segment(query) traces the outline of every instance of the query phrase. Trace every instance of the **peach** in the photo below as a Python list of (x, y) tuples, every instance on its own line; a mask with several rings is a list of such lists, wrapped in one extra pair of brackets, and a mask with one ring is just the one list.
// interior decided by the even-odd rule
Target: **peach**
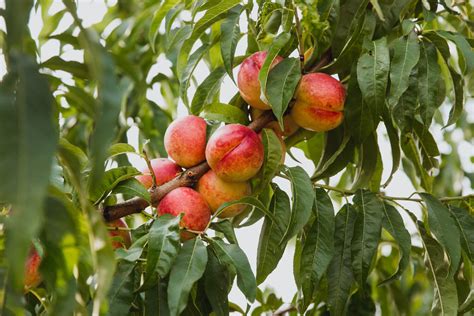
[[(282, 130), (278, 122), (279, 121), (272, 121), (265, 126), (265, 127), (270, 128), (275, 131), (278, 136), (285, 137), (291, 136), (293, 134), (298, 130), (300, 126), (296, 124), (296, 123), (290, 115), (285, 115), (283, 118), (284, 130)], [(254, 120), (263, 114), (265, 112), (262, 110), (252, 108), (250, 112), (251, 114), (252, 120)]]
[(343, 119), (343, 113), (345, 97), (345, 89), (339, 81), (329, 75), (322, 73), (311, 73), (303, 76), (297, 89), (295, 95), (295, 102), (291, 111), (291, 116), (298, 125), (308, 130), (319, 132), (327, 131), (335, 128), (341, 124)]
[(222, 179), (229, 182), (240, 182), (248, 180), (257, 174), (262, 165), (264, 157), (264, 149), (260, 137), (252, 130), (246, 126), (238, 124), (229, 124), (218, 129), (209, 139), (206, 149), (206, 158), (209, 165), (214, 172)]
[[(179, 187), (168, 193), (160, 202), (157, 209), (159, 215), (170, 214), (177, 217), (181, 213), (185, 213), (180, 224), (181, 227), (194, 231), (203, 231), (207, 226), (210, 220), (211, 212), (209, 206), (203, 196), (194, 190), (187, 187)], [(182, 239), (191, 239), (194, 235), (188, 232), (183, 232), (181, 235)]]
[(41, 283), (42, 279), (40, 274), (39, 269), (41, 262), (41, 257), (35, 248), (31, 246), (25, 265), (25, 272), (24, 287), (26, 292), (28, 289), (37, 287)]
[[(150, 160), (151, 166), (156, 179), (157, 186), (161, 185), (171, 180), (177, 176), (182, 170), (177, 164), (170, 160), (165, 158), (158, 158)], [(151, 187), (153, 183), (151, 175), (148, 166), (146, 166), (140, 170), (144, 175), (136, 176), (137, 180), (141, 182), (147, 189)]]
[[(240, 199), (251, 194), (251, 188), (249, 182), (227, 182), (219, 178), (214, 171), (210, 170), (199, 179), (196, 189), (208, 203), (213, 214), (215, 213), (220, 206), (224, 203)], [(246, 205), (238, 204), (237, 205), (233, 205), (225, 209), (218, 217), (223, 218), (232, 217), (240, 213), (245, 209)]]
[[(259, 73), (267, 55), (267, 51), (261, 51), (253, 54), (243, 61), (239, 70), (237, 81), (238, 88), (243, 99), (252, 107), (264, 110), (272, 108), (261, 99), (261, 87), (258, 79)], [(284, 59), (278, 55), (273, 61), (270, 67), (272, 68)]]
[(165, 132), (164, 141), (165, 148), (170, 158), (174, 160), (179, 165), (186, 168), (194, 166), (205, 160), (206, 134), (206, 129), (207, 125), (204, 119), (193, 115), (189, 115), (176, 120), (171, 123)]
[[(129, 248), (131, 245), (131, 236), (129, 231), (127, 230), (109, 230), (109, 235), (112, 239), (112, 246), (114, 249), (123, 248)], [(107, 223), (108, 227), (112, 227), (112, 228), (116, 227), (121, 228), (128, 228), (128, 226), (124, 220), (122, 219), (118, 219), (111, 222)]]

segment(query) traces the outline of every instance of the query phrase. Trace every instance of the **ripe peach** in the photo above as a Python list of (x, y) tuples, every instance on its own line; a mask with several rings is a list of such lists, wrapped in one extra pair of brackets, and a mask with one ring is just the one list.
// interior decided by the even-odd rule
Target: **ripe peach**
[(25, 265), (25, 272), (24, 287), (26, 292), (28, 289), (37, 287), (41, 283), (42, 279), (40, 274), (39, 269), (41, 262), (41, 257), (35, 248), (31, 246)]
[[(123, 248), (129, 248), (131, 245), (131, 239), (130, 232), (127, 230), (110, 230), (109, 235), (112, 239), (112, 246), (114, 249)], [(128, 226), (124, 220), (122, 219), (117, 219), (117, 220), (107, 223), (108, 227), (128, 228)]]
[[(159, 215), (170, 214), (177, 217), (181, 213), (185, 213), (181, 221), (180, 226), (194, 231), (203, 231), (207, 226), (210, 220), (211, 212), (207, 203), (201, 194), (190, 188), (186, 187), (179, 187), (168, 193), (160, 202), (157, 209)], [(182, 239), (191, 239), (194, 235), (188, 232), (183, 232), (181, 235)]]
[(170, 158), (174, 160), (179, 165), (186, 168), (194, 166), (205, 160), (206, 132), (206, 127), (207, 125), (204, 119), (193, 115), (189, 115), (176, 120), (171, 123), (165, 132), (164, 141), (165, 148)]
[[(177, 164), (170, 160), (165, 158), (158, 158), (150, 160), (151, 166), (155, 175), (157, 186), (161, 185), (171, 180), (177, 176), (182, 170)], [(146, 188), (151, 188), (153, 181), (150, 172), (147, 166), (140, 170), (144, 175), (136, 176), (137, 180), (141, 182)]]
[(248, 180), (257, 174), (263, 163), (264, 153), (263, 145), (258, 135), (252, 130), (244, 125), (236, 124), (229, 124), (218, 129), (209, 139), (206, 149), (206, 158), (209, 165), (214, 172), (222, 179), (229, 182), (239, 182)]
[[(290, 115), (285, 115), (283, 118), (284, 130), (282, 130), (278, 122), (276, 121), (272, 121), (265, 126), (266, 128), (270, 128), (275, 131), (277, 135), (283, 137), (287, 137), (295, 133), (299, 128), (299, 127)], [(252, 120), (254, 120), (263, 114), (264, 111), (258, 109), (252, 108), (250, 112)]]
[[(242, 63), (238, 73), (238, 80), (237, 84), (242, 98), (252, 107), (264, 110), (272, 108), (260, 99), (261, 93), (261, 87), (258, 79), (259, 73), (267, 55), (267, 51), (261, 51), (253, 54), (244, 60)], [(270, 67), (272, 68), (284, 59), (278, 55), (273, 61)]]
[[(209, 205), (213, 214), (215, 213), (220, 206), (224, 203), (240, 199), (251, 194), (251, 189), (249, 182), (227, 182), (219, 178), (214, 171), (210, 170), (199, 179), (196, 189), (203, 197)], [(233, 205), (225, 209), (218, 217), (223, 218), (232, 217), (238, 214), (245, 209), (246, 205)]]
[(345, 89), (339, 81), (329, 75), (322, 73), (311, 73), (303, 76), (297, 89), (295, 95), (296, 100), (291, 111), (291, 116), (298, 125), (308, 130), (319, 132), (323, 132), (333, 129), (342, 123), (345, 97)]

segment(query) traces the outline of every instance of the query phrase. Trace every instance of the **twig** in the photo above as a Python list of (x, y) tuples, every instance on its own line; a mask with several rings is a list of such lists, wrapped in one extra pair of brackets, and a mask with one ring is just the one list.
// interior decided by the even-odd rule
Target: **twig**
[(156, 188), (157, 184), (156, 180), (156, 176), (155, 174), (146, 150), (144, 148), (142, 151), (148, 168), (152, 179), (152, 184), (151, 188)]
[(296, 307), (291, 305), (292, 306), (290, 306), (286, 308), (281, 310), (282, 311), (276, 311), (274, 314), (273, 312), (273, 316), (285, 315), (287, 313), (294, 311), (298, 310), (297, 309)]

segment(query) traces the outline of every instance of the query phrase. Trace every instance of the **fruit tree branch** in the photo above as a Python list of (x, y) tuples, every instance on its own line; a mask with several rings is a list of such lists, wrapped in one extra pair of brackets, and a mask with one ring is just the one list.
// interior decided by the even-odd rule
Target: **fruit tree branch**
[[(206, 161), (188, 169), (170, 181), (160, 186), (158, 186), (149, 190), (151, 197), (151, 205), (157, 205), (160, 200), (169, 192), (179, 187), (188, 187), (194, 185), (210, 168)], [(102, 213), (105, 220), (109, 222), (128, 215), (139, 213), (150, 205), (144, 198), (136, 197), (114, 205), (108, 205), (103, 208)], [(276, 119), (271, 111), (267, 111), (252, 122), (247, 126), (256, 132), (260, 132), (267, 124)]]

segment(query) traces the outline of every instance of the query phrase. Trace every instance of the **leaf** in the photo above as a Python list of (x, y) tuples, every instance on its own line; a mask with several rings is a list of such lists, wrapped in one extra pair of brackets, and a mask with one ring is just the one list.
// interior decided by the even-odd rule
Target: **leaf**
[(156, 42), (158, 38), (159, 32), (159, 28), (163, 19), (170, 10), (181, 1), (175, 0), (165, 0), (161, 5), (158, 10), (156, 10), (151, 21), (151, 24), (149, 29), (148, 38), (151, 48), (155, 53), (156, 47)]
[(233, 283), (229, 272), (226, 266), (220, 263), (218, 258), (208, 246), (208, 261), (204, 275), (204, 287), (206, 295), (216, 316), (222, 316), (229, 315), (229, 303), (228, 298), (229, 286)]
[(203, 107), (202, 111), (201, 116), (208, 120), (229, 123), (237, 123), (245, 125), (249, 124), (248, 123), (248, 116), (244, 111), (237, 107), (233, 105), (222, 103), (213, 103), (207, 105)]
[(455, 43), (458, 50), (459, 56), (459, 64), (463, 74), (468, 74), (474, 72), (474, 52), (471, 46), (464, 36), (459, 33), (454, 33), (442, 30), (437, 32), (437, 33), (447, 39)]
[(64, 95), (69, 105), (76, 108), (80, 111), (83, 112), (92, 118), (94, 117), (96, 101), (90, 94), (83, 89), (73, 86), (67, 86), (68, 91)]
[(125, 316), (130, 314), (130, 308), (133, 302), (134, 296), (134, 285), (135, 281), (133, 271), (134, 273), (135, 263), (131, 262), (121, 261), (118, 265), (108, 296), (109, 302), (109, 306), (108, 315), (119, 315), (117, 316), (123, 315)]
[(433, 315), (457, 315), (458, 305), (457, 291), (455, 283), (452, 277), (445, 277), (448, 273), (449, 268), (444, 260), (444, 253), (442, 248), (438, 242), (427, 234), (422, 224), (418, 221), (417, 225), (421, 235), (425, 250), (425, 264), (429, 270), (434, 289), (434, 298), (432, 308)]
[(357, 219), (354, 228), (354, 233), (352, 241), (352, 264), (354, 275), (360, 287), (361, 291), (364, 291), (372, 259), (376, 253), (381, 232), (382, 225), (382, 221), (384, 214), (384, 207), (382, 201), (373, 193), (368, 191), (358, 190), (353, 200), (357, 213)]
[(116, 143), (109, 147), (108, 154), (108, 156), (109, 158), (114, 157), (121, 154), (131, 153), (135, 153), (136, 155), (136, 151), (135, 149), (132, 145), (125, 143)]
[(227, 240), (231, 243), (238, 244), (238, 242), (231, 220), (227, 219), (216, 222), (212, 222), (210, 226), (210, 228), (214, 230), (223, 234)]
[(168, 304), (167, 287), (166, 280), (160, 279), (157, 285), (153, 288), (149, 289), (145, 292), (144, 313), (145, 316), (155, 316), (159, 315), (159, 316), (163, 315), (167, 316), (170, 315)]
[(254, 190), (254, 194), (258, 194), (263, 191), (272, 180), (276, 174), (278, 170), (281, 165), (283, 152), (281, 143), (278, 137), (274, 131), (266, 128), (263, 128), (260, 134), (264, 148), (264, 157), (263, 164), (260, 170), (259, 175), (255, 178), (259, 181)]
[(359, 153), (359, 157), (360, 161), (358, 163), (356, 172), (356, 176), (353, 184), (351, 190), (354, 190), (367, 187), (376, 171), (377, 165), (377, 158), (379, 154), (379, 150), (377, 142), (377, 135), (374, 133), (366, 138), (364, 142), (360, 147)]
[(441, 92), (439, 88), (439, 82), (442, 80), (440, 75), (441, 73), (441, 69), (437, 61), (438, 57), (436, 48), (432, 43), (425, 41), (421, 41), (421, 48), (420, 59), (418, 65), (418, 87), (419, 91), (420, 113), (423, 122), (425, 126), (430, 127), (435, 110), (440, 106), (439, 102), (440, 98), (439, 96)]
[(215, 217), (222, 213), (227, 207), (238, 204), (242, 204), (251, 206), (258, 210), (267, 216), (272, 220), (274, 220), (273, 214), (269, 212), (269, 210), (256, 198), (251, 196), (247, 196), (238, 200), (227, 202), (221, 205), (216, 211), (213, 215), (213, 217)]
[(433, 136), (427, 128), (416, 120), (413, 120), (413, 129), (418, 139), (418, 144), (420, 148), (420, 151), (422, 159), (422, 164), (425, 170), (429, 171), (433, 169), (438, 167), (438, 163), (435, 157), (439, 156), (440, 154), (437, 144)]
[(388, 77), (390, 65), (390, 57), (387, 45), (387, 39), (384, 37), (378, 40), (373, 41), (369, 51), (361, 55), (357, 63), (357, 77), (360, 89), (362, 93), (362, 97), (364, 101), (376, 115), (382, 115), (385, 104), (385, 97), (387, 86)]
[(409, 130), (411, 126), (410, 125), (416, 113), (416, 109), (418, 105), (418, 87), (417, 68), (415, 67), (412, 71), (408, 80), (408, 87), (392, 110), (392, 116), (401, 131)]
[(326, 271), (333, 257), (334, 253), (335, 215), (331, 200), (327, 193), (322, 189), (315, 189), (315, 201), (313, 208), (316, 218), (308, 232), (305, 238), (301, 256), (300, 271), (300, 278), (304, 302), (303, 309), (307, 308), (311, 302), (314, 291), (318, 288), (319, 283)]
[(449, 114), (448, 122), (444, 127), (454, 124), (461, 116), (463, 112), (464, 102), (464, 81), (463, 77), (456, 72), (452, 67), (449, 67), (449, 71), (451, 76), (454, 88), (454, 92), (455, 100), (452, 108)]
[[(236, 47), (239, 40), (241, 36), (240, 32), (239, 21), (241, 13), (243, 8), (242, 5), (238, 5), (228, 11), (227, 17), (224, 20), (221, 25), (221, 34), (225, 35), (221, 37), (220, 43), (221, 53), (225, 70), (234, 82), (233, 71), (233, 66)], [(228, 36), (229, 33), (232, 36)]]
[(257, 283), (261, 284), (276, 267), (282, 256), (286, 247), (286, 243), (280, 244), (281, 241), (290, 222), (290, 201), (288, 195), (278, 187), (274, 187), (274, 192), (269, 209), (274, 216), (274, 220), (270, 220), (269, 218), (265, 218), (260, 234), (257, 253)]
[(460, 232), (461, 242), (462, 247), (472, 262), (474, 259), (474, 218), (467, 209), (456, 207), (449, 205), (447, 208), (450, 213), (451, 217), (455, 220)]
[(89, 196), (94, 205), (98, 203), (121, 182), (128, 179), (141, 174), (136, 168), (128, 166), (124, 166), (111, 169), (106, 171), (100, 184), (93, 188), (91, 187), (89, 190)]
[(314, 201), (314, 193), (311, 180), (305, 171), (301, 167), (298, 166), (289, 168), (283, 172), (288, 176), (291, 185), (292, 191), (292, 203), (290, 223), (288, 226), (284, 235), (280, 242), (281, 244), (288, 241), (300, 231), (308, 221), (311, 215), (311, 212)]
[(389, 176), (383, 185), (383, 187), (387, 187), (391, 181), (393, 176), (399, 167), (401, 155), (400, 145), (400, 141), (397, 129), (394, 127), (392, 119), (390, 115), (386, 109), (383, 116), (384, 124), (386, 128), (387, 134), (389, 138), (391, 150), (392, 158), (392, 167)]
[[(23, 295), (23, 282), (24, 266), (18, 263), (25, 261), (31, 239), (36, 235), (41, 225), (43, 216), (43, 203), (45, 196), (58, 139), (58, 133), (57, 126), (52, 123), (58, 121), (57, 113), (55, 114), (53, 99), (46, 78), (38, 73), (38, 68), (31, 57), (18, 53), (14, 56), (14, 64), (0, 84), (0, 177), (5, 180), (0, 182), (0, 201), (10, 204), (15, 211), (11, 213), (5, 224), (5, 250), (4, 257), (8, 263), (9, 269), (9, 284), (19, 295)], [(15, 32), (8, 34), (13, 37)], [(7, 12), (12, 13), (7, 6)], [(7, 23), (7, 27), (12, 26)]]
[(130, 178), (121, 182), (116, 186), (113, 188), (112, 192), (115, 193), (120, 193), (131, 196), (136, 196), (145, 199), (150, 205), (151, 203), (151, 198), (150, 193), (138, 180), (134, 178)]
[(419, 46), (416, 34), (412, 32), (408, 36), (407, 38), (401, 37), (393, 43), (394, 55), (391, 62), (390, 79), (391, 84), (390, 87), (390, 92), (388, 100), (388, 104), (392, 108), (397, 105), (400, 98), (409, 87), (409, 78), (412, 71), (418, 62), (420, 55), (420, 46)]
[(67, 61), (58, 56), (54, 56), (40, 64), (41, 67), (48, 68), (52, 70), (68, 72), (74, 76), (81, 79), (89, 79), (90, 75), (88, 70), (85, 64), (75, 61)]
[(383, 204), (384, 213), (384, 217), (382, 223), (383, 228), (388, 231), (393, 238), (398, 243), (400, 252), (400, 258), (397, 271), (388, 278), (382, 281), (379, 285), (383, 285), (393, 281), (400, 277), (408, 266), (409, 265), (411, 245), (411, 238), (409, 233), (405, 227), (405, 225), (401, 216), (395, 207), (387, 203)]
[(275, 117), (279, 120), (280, 126), (283, 126), (283, 116), (287, 109), (290, 101), (292, 99), (301, 77), (300, 62), (298, 58), (285, 58), (285, 59), (272, 68), (268, 74), (266, 95)]
[(351, 264), (351, 242), (353, 238), (354, 226), (357, 217), (357, 213), (351, 205), (347, 204), (338, 212), (335, 218), (335, 228), (334, 243), (334, 256), (328, 268), (327, 276), (328, 282), (328, 304), (332, 315), (344, 315), (344, 313), (354, 279)]
[(164, 214), (155, 220), (149, 230), (148, 247), (146, 267), (145, 272), (145, 276), (142, 287), (145, 288), (157, 282), (158, 278), (162, 278), (166, 277), (177, 257), (180, 247), (180, 229), (179, 227), (180, 217), (176, 217), (168, 214)]
[(175, 263), (171, 268), (167, 292), (170, 315), (179, 315), (185, 308), (187, 304), (189, 294), (194, 283), (201, 278), (205, 270), (208, 258), (205, 246), (199, 237), (184, 243), (175, 261)]
[(219, 90), (225, 73), (224, 68), (220, 67), (211, 72), (197, 88), (191, 103), (190, 109), (192, 113), (196, 115), (200, 113), (205, 105), (212, 101)]
[(220, 261), (235, 269), (237, 276), (237, 284), (239, 288), (246, 297), (248, 301), (253, 302), (255, 301), (257, 287), (255, 277), (245, 254), (238, 245), (232, 244), (226, 244), (220, 240), (212, 239), (210, 241), (210, 245)]
[(444, 205), (431, 195), (427, 193), (418, 193), (425, 202), (428, 212), (428, 223), (430, 228), (430, 232), (435, 235), (435, 236), (448, 255), (450, 260), (449, 277), (452, 277), (457, 270), (461, 257), (460, 233), (457, 226), (448, 209)]
[(261, 89), (261, 94), (260, 98), (264, 101), (268, 100), (267, 86), (267, 82), (269, 75), (271, 66), (274, 60), (277, 56), (280, 51), (287, 43), (291, 39), (291, 34), (285, 32), (280, 34), (273, 40), (271, 45), (267, 52), (265, 60), (260, 70), (258, 77)]
[[(189, 105), (187, 92), (188, 92), (191, 80), (193, 73), (197, 66), (200, 61), (208, 51), (210, 47), (208, 44), (204, 44), (201, 46), (192, 53), (187, 62), (186, 65), (180, 74), (179, 79), (179, 94), (183, 101), (186, 106)], [(220, 70), (221, 73), (224, 74), (224, 70)], [(215, 81), (214, 84), (218, 84)]]

